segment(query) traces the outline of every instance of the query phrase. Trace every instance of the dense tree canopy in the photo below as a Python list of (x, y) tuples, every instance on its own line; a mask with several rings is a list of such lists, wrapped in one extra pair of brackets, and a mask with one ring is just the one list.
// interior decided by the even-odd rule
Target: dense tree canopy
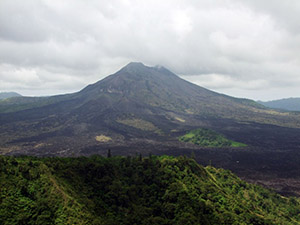
[(300, 224), (300, 204), (298, 199), (283, 197), (261, 187), (249, 184), (239, 179), (229, 171), (208, 167), (203, 167), (191, 159), (184, 157), (173, 158), (168, 156), (130, 157), (112, 157), (106, 158), (98, 156), (74, 158), (45, 158), (0, 156), (0, 224), (141, 224), (259, 224)]

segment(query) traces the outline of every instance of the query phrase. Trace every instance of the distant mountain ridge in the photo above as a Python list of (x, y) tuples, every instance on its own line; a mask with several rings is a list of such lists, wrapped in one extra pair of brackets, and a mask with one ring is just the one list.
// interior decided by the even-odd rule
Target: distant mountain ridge
[(300, 111), (300, 98), (286, 98), (284, 99), (275, 100), (269, 101), (258, 101), (258, 103), (270, 108), (279, 109), (281, 109), (291, 111)]
[(0, 92), (0, 100), (9, 98), (14, 97), (20, 97), (23, 96), (15, 92)]

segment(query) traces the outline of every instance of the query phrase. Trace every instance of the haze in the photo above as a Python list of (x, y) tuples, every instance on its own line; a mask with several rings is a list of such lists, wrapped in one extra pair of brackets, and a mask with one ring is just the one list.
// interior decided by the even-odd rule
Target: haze
[(139, 61), (151, 66), (159, 64), (178, 74), (183, 78), (209, 89), (237, 97), (265, 100), (300, 96), (300, 48), (300, 2), (296, 0), (264, 0), (260, 1), (252, 0), (199, 0), (183, 1), (177, 0), (155, 1), (137, 1), (123, 0), (101, 1), (67, 0), (63, 1), (55, 0), (0, 0), (0, 91), (15, 91), (24, 95), (51, 95), (77, 91), (89, 84), (97, 81), (114, 72), (131, 61)]

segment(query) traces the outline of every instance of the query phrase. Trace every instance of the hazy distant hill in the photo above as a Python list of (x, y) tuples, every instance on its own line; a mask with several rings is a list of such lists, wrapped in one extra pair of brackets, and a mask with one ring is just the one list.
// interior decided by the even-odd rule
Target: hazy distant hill
[(15, 92), (0, 92), (0, 100), (3, 99), (5, 99), (13, 97), (21, 97), (21, 95)]
[(285, 98), (287, 99), (282, 99), (270, 101), (262, 102), (264, 101), (259, 101), (257, 102), (267, 107), (277, 109), (281, 109), (291, 111), (300, 111), (300, 98)]

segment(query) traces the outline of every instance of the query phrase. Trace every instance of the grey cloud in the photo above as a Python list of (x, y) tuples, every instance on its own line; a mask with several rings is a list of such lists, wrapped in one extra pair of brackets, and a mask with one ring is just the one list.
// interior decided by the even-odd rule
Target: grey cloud
[(12, 1), (0, 1), (0, 31), (1, 29), (0, 37), (5, 40), (19, 42), (36, 42), (45, 40), (47, 37), (46, 33), (47, 25), (41, 18), (44, 10), (39, 1), (26, 1), (25, 5), (23, 1), (19, 0), (19, 1), (14, 0)]
[[(241, 97), (254, 97), (249, 90), (264, 90), (264, 96), (272, 96), (273, 87), (280, 88), (277, 84), (283, 84), (280, 91), (285, 92), (289, 84), (300, 85), (298, 77), (300, 70), (300, 62), (299, 47), (300, 37), (297, 33), (298, 16), (300, 12), (299, 3), (291, 0), (285, 2), (279, 1), (195, 0), (191, 1), (171, 0), (162, 1), (154, 0), (148, 1), (126, 0), (99, 1), (69, 0), (64, 1), (52, 0), (30, 0), (26, 1), (16, 0), (1, 0), (0, 5), (0, 74), (1, 90), (29, 91), (31, 83), (36, 89), (33, 94), (44, 93), (47, 88), (53, 93), (79, 89), (112, 73), (130, 61), (141, 61), (148, 65), (163, 65), (178, 74), (194, 76), (196, 81), (207, 87), (211, 87), (215, 90), (231, 94), (230, 90), (236, 90)], [(212, 79), (211, 74), (218, 75), (219, 79)], [(294, 96), (300, 93), (294, 90)], [(245, 95), (241, 94), (246, 88)]]
[(245, 0), (244, 3), (245, 3), (249, 6), (250, 6), (255, 10), (261, 13), (266, 14), (270, 16), (275, 20), (276, 20), (278, 28), (287, 30), (290, 32), (299, 34), (300, 30), (299, 11), (300, 13), (300, 2), (297, 0), (287, 0), (283, 1), (279, 0)]

